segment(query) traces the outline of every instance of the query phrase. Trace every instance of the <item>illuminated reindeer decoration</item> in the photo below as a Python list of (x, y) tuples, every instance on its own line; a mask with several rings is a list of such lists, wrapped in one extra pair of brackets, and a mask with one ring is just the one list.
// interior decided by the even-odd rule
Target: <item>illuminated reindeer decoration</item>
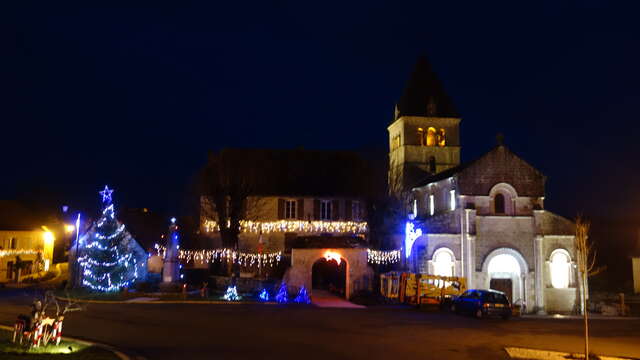
[[(59, 345), (61, 340), (62, 330), (65, 313), (82, 310), (78, 305), (70, 301), (65, 306), (62, 311), (58, 302), (52, 292), (46, 292), (44, 299), (44, 306), (40, 300), (35, 300), (32, 306), (31, 316), (19, 315), (14, 325), (13, 342), (32, 347), (47, 346), (50, 342)], [(54, 317), (48, 317), (46, 313), (47, 308), (55, 304), (56, 313)]]

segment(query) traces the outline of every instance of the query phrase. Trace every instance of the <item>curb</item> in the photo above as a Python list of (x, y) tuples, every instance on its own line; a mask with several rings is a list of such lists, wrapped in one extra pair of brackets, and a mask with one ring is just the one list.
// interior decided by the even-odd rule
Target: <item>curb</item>
[[(116, 355), (119, 359), (124, 360), (132, 360), (132, 358), (124, 353), (111, 346), (91, 341), (79, 339), (71, 337), (63, 336), (62, 339), (73, 341), (85, 345), (98, 347), (110, 351)], [(14, 328), (9, 326), (3, 325), (0, 324), (0, 329), (8, 330), (9, 331), (13, 331)]]
[[(582, 320), (585, 318), (581, 315), (531, 315), (527, 314), (520, 317), (526, 319), (531, 319), (554, 320)], [(640, 317), (634, 316), (607, 316), (595, 315), (597, 316), (590, 315), (589, 320), (625, 320), (640, 320)]]
[[(578, 359), (585, 359), (584, 353), (573, 353), (549, 350), (515, 347), (505, 347), (504, 349), (510, 358), (514, 359), (531, 360), (555, 360)], [(621, 357), (615, 356), (597, 355), (600, 360), (631, 360), (636, 359), (631, 357)], [(591, 352), (589, 358), (591, 358), (593, 354)]]

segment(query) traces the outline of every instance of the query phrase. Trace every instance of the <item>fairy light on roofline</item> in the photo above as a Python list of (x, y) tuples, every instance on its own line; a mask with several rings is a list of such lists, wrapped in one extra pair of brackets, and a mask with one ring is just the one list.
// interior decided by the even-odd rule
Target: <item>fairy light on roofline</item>
[[(368, 226), (367, 222), (345, 221), (315, 221), (293, 220), (265, 221), (260, 221), (240, 220), (240, 231), (244, 233), (258, 233), (305, 232), (313, 233), (318, 232), (344, 233), (363, 234), (368, 232)], [(204, 227), (206, 232), (215, 232), (219, 231), (220, 227), (216, 221), (208, 219), (204, 221)]]

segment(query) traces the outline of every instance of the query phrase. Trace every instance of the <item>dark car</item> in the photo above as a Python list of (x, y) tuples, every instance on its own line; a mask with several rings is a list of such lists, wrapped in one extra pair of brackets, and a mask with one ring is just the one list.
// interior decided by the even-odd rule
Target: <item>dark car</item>
[(451, 308), (454, 313), (461, 313), (470, 314), (478, 318), (481, 318), (487, 316), (499, 316), (507, 320), (512, 314), (512, 308), (506, 296), (503, 292), (492, 290), (480, 290), (472, 289), (464, 292), (464, 293), (453, 300)]

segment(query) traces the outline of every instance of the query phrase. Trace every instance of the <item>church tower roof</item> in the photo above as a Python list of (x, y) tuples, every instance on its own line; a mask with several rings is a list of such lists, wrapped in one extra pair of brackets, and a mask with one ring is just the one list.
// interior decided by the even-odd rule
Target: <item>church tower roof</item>
[(411, 76), (397, 105), (396, 119), (402, 116), (443, 117), (459, 117), (459, 116), (450, 98), (446, 93), (442, 84), (436, 75), (426, 57), (421, 56), (418, 60)]

